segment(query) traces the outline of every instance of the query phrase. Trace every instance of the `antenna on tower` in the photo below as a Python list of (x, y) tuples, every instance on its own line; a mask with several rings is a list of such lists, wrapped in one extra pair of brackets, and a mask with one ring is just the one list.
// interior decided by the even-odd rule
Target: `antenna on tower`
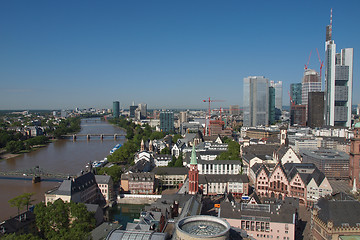
[(326, 41), (331, 41), (332, 37), (332, 9), (331, 7), (330, 20), (330, 26), (329, 24), (326, 28)]
[(330, 41), (332, 38), (332, 7), (331, 9), (330, 20), (329, 33)]
[(332, 7), (331, 10), (330, 21), (330, 25), (332, 28)]

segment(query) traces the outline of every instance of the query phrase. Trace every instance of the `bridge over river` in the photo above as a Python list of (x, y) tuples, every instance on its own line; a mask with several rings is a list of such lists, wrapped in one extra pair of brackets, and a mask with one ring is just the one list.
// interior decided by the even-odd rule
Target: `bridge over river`
[(61, 138), (72, 139), (75, 141), (75, 140), (83, 138), (88, 140), (93, 139), (103, 140), (105, 138), (111, 138), (115, 140), (119, 139), (118, 138), (126, 136), (126, 134), (124, 133), (117, 133), (115, 134), (74, 134), (62, 135)]
[(61, 181), (74, 177), (76, 177), (72, 175), (63, 173), (56, 172), (58, 173), (51, 172), (41, 168), (37, 165), (36, 167), (28, 169), (16, 170), (17, 171), (0, 172), (0, 179), (4, 179), (23, 180), (32, 180), (34, 184), (35, 183), (43, 180), (44, 181)]

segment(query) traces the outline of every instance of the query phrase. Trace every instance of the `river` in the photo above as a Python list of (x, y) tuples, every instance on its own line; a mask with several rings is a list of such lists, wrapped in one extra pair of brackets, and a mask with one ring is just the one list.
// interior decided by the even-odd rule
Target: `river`
[[(75, 141), (68, 139), (58, 140), (51, 143), (45, 147), (30, 153), (23, 154), (17, 157), (0, 161), (0, 171), (12, 171), (24, 169), (29, 169), (37, 166), (51, 172), (56, 172), (68, 174), (76, 174), (85, 169), (85, 165), (90, 161), (101, 160), (108, 155), (110, 150), (118, 143), (124, 144), (125, 137), (119, 137), (115, 140), (110, 137), (106, 137), (101, 141), (99, 137), (92, 137), (89, 141), (84, 138), (79, 138)], [(4, 220), (17, 214), (17, 209), (9, 205), (8, 200), (25, 192), (35, 192), (34, 198), (36, 203), (44, 200), (44, 193), (48, 190), (60, 185), (56, 182), (42, 182), (34, 184), (30, 181), (24, 180), (14, 180), (0, 179), (0, 202), (1, 206), (0, 215), (0, 221)], [(92, 119), (83, 119), (81, 123), (81, 130), (78, 134), (124, 134), (123, 130), (97, 118)]]

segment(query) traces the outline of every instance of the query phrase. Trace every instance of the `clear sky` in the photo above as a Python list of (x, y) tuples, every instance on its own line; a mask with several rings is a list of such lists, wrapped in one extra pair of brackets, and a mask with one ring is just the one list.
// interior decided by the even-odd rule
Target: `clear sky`
[(312, 51), (309, 67), (319, 71), (319, 65), (316, 48), (324, 61), (325, 27), (329, 22), (330, 8), (333, 8), (333, 38), (338, 48), (354, 47), (353, 105), (360, 103), (360, 67), (359, 62), (360, 50), (360, 1), (267, 1), (162, 0), (93, 1), (69, 0), (56, 1), (2, 0), (0, 6), (0, 109), (66, 109), (95, 107), (100, 108), (111, 108), (114, 100), (120, 101), (122, 107), (127, 107), (134, 101), (147, 103), (149, 108), (177, 108), (206, 107), (202, 100), (209, 97), (226, 101), (212, 104), (216, 107), (242, 103), (243, 77), (259, 75), (276, 81), (283, 80), (283, 105), (289, 105), (288, 91), (290, 83), (300, 82), (310, 51)]

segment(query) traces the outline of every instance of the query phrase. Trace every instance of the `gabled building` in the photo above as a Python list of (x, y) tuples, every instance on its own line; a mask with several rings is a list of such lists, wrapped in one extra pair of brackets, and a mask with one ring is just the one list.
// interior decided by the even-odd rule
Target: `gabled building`
[(292, 163), (287, 163), (283, 166), (280, 161), (273, 170), (264, 165), (255, 164), (251, 169), (252, 174), (250, 175), (250, 179), (256, 179), (254, 183), (256, 192), (261, 197), (271, 197), (280, 199), (284, 199), (284, 197), (293, 197), (299, 199), (299, 204), (311, 206), (319, 197), (328, 195), (332, 193), (332, 189), (327, 178), (325, 176), (314, 164)]
[(285, 196), (288, 196), (289, 192), (289, 181), (287, 177), (286, 173), (281, 163), (278, 163), (275, 167), (274, 171), (270, 173), (269, 180), (268, 196), (273, 197), (280, 199), (284, 199)]
[(176, 157), (177, 158), (179, 157), (180, 153), (182, 153), (183, 150), (186, 146), (185, 142), (179, 141), (175, 144), (174, 144), (171, 150), (171, 155)]
[(273, 159), (277, 162), (281, 162), (282, 164), (289, 163), (301, 163), (301, 157), (298, 155), (296, 153), (291, 147), (288, 147), (284, 145), (281, 145), (280, 148), (273, 152)]
[(259, 166), (260, 167), (256, 172), (256, 176), (254, 182), (255, 188), (258, 195), (262, 197), (267, 196), (268, 196), (269, 190), (269, 182), (270, 172), (266, 166), (267, 165), (262, 164), (260, 165), (253, 166), (255, 167)]
[(72, 201), (78, 203), (78, 202), (85, 203), (95, 203), (99, 200), (98, 191), (98, 186), (96, 182), (95, 176), (92, 172), (88, 172), (76, 178), (69, 180), (64, 180), (58, 188), (50, 190), (45, 193), (45, 203), (51, 202), (52, 204), (56, 200), (60, 198), (65, 202), (69, 202)]

